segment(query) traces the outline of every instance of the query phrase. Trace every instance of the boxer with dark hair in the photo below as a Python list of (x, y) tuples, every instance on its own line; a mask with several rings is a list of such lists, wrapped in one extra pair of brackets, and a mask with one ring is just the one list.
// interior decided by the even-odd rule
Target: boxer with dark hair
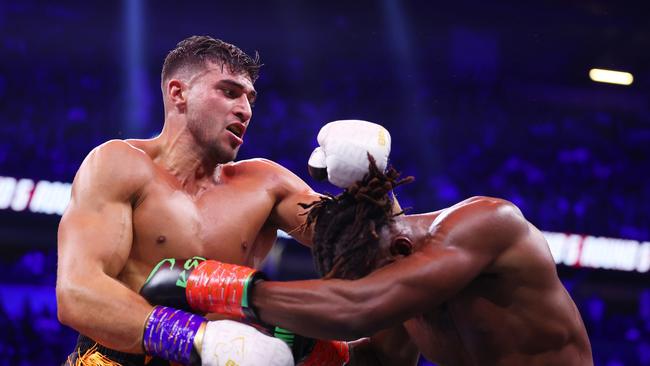
[(177, 44), (176, 48), (169, 52), (163, 64), (161, 75), (161, 80), (163, 84), (173, 77), (177, 77), (181, 70), (186, 72), (193, 68), (203, 68), (208, 61), (221, 66), (223, 72), (223, 67), (227, 67), (230, 72), (236, 74), (245, 74), (253, 84), (258, 79), (261, 66), (257, 52), (255, 53), (255, 57), (251, 57), (234, 45), (228, 43), (221, 40), (206, 36), (191, 36)]
[[(543, 365), (592, 366), (593, 362), (589, 340), (579, 312), (558, 277), (553, 259), (543, 234), (524, 218), (520, 210), (511, 203), (497, 198), (474, 197), (442, 210), (425, 214), (396, 216), (388, 210), (391, 190), (404, 182), (392, 169), (386, 174), (371, 167), (370, 174), (338, 196), (321, 198), (311, 206), (308, 222), (315, 225), (313, 250), (317, 266), (325, 279), (287, 282), (260, 281), (251, 285), (248, 306), (258, 319), (310, 337), (350, 340), (372, 335), (390, 327), (402, 329), (402, 337), (390, 338), (391, 350), (399, 360), (389, 364), (404, 365), (410, 352), (415, 365), (418, 351), (435, 364), (469, 366), (497, 365), (502, 366)], [(219, 280), (209, 283), (211, 292), (218, 292), (224, 286)], [(222, 305), (220, 300), (210, 305), (215, 310)], [(354, 362), (356, 346), (351, 351)]]
[[(161, 77), (165, 119), (161, 135), (148, 140), (113, 140), (100, 145), (85, 158), (74, 179), (70, 203), (61, 220), (58, 235), (58, 266), (56, 291), (59, 321), (81, 333), (76, 349), (68, 360), (69, 364), (100, 364), (105, 361), (127, 365), (164, 364), (170, 363), (216, 365), (226, 361), (242, 365), (293, 365), (292, 353), (285, 343), (261, 333), (247, 325), (226, 321), (208, 321), (199, 315), (165, 306), (153, 306), (138, 293), (152, 268), (163, 258), (200, 256), (252, 267), (259, 267), (275, 241), (277, 230), (284, 230), (306, 245), (311, 245), (312, 229), (303, 230), (305, 217), (298, 203), (307, 203), (320, 198), (302, 180), (278, 164), (262, 159), (234, 162), (252, 117), (252, 105), (258, 95), (254, 87), (260, 68), (258, 57), (250, 57), (234, 45), (206, 36), (194, 36), (180, 42), (166, 57)], [(390, 149), (390, 136), (381, 126), (363, 121), (335, 121), (324, 126), (318, 138), (320, 146), (310, 157), (310, 164), (339, 185), (359, 179), (367, 170), (365, 152), (370, 151), (385, 167)], [(198, 265), (198, 261), (183, 262), (188, 269)], [(233, 347), (218, 347), (226, 343)]]

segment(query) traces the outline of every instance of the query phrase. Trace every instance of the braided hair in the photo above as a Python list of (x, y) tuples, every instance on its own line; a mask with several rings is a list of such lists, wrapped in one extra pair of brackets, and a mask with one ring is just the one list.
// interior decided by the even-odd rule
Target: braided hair
[(374, 158), (368, 153), (370, 171), (362, 179), (336, 196), (328, 194), (309, 204), (300, 204), (303, 208), (309, 209), (305, 226), (314, 225), (314, 242), (312, 248), (312, 254), (315, 266), (320, 276), (348, 279), (360, 278), (371, 272), (379, 254), (379, 233), (383, 227), (392, 222), (394, 217), (404, 212), (394, 213), (390, 191), (400, 185), (412, 182), (415, 179), (411, 176), (400, 180), (400, 173), (391, 167), (384, 173), (377, 167)]

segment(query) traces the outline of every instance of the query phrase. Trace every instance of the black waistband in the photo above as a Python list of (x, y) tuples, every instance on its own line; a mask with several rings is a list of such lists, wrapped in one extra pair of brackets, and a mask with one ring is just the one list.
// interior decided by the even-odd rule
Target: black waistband
[[(167, 361), (156, 358), (146, 360), (144, 355), (126, 353), (117, 351), (104, 347), (85, 335), (80, 334), (74, 351), (65, 362), (64, 365), (74, 365), (79, 356), (83, 356), (86, 352), (94, 347), (97, 352), (99, 352), (107, 358), (124, 366), (169, 366), (169, 362)], [(146, 363), (145, 361), (150, 361)]]

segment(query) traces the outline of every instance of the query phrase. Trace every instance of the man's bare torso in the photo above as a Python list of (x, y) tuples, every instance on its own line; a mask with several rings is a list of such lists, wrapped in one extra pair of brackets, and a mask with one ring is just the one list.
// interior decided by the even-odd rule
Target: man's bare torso
[[(425, 357), (442, 365), (592, 365), (591, 351), (581, 318), (572, 300), (558, 279), (552, 258), (541, 233), (530, 224), (530, 236), (507, 251), (484, 272), (450, 300), (427, 313), (406, 321), (404, 325), (412, 340)], [(440, 212), (429, 215), (430, 224)], [(423, 224), (423, 217), (418, 217), (419, 225)]]
[[(271, 248), (276, 238), (277, 227), (268, 221), (275, 203), (272, 179), (264, 179), (264, 161), (252, 160), (226, 164), (218, 167), (213, 177), (196, 193), (187, 192), (175, 177), (151, 160), (151, 178), (135, 196), (132, 204), (133, 242), (129, 258), (117, 278), (133, 291), (138, 291), (148, 274), (158, 261), (165, 258), (186, 258), (194, 256), (201, 256), (226, 262), (258, 267)], [(130, 141), (132, 146), (146, 150), (146, 142)]]

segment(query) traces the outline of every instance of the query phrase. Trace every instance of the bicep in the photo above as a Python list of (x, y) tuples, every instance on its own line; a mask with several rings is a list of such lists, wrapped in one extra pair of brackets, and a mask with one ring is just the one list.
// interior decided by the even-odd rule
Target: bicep
[(94, 197), (95, 205), (73, 199), (59, 226), (58, 241), (59, 268), (63, 270), (62, 274), (68, 273), (73, 274), (76, 268), (85, 271), (91, 269), (98, 269), (112, 277), (116, 277), (126, 261), (130, 251), (132, 239), (131, 206), (124, 202), (107, 202), (97, 203), (102, 198)]
[(131, 200), (134, 188), (134, 179), (115, 172), (114, 167), (106, 164), (102, 158), (92, 154), (83, 163), (73, 183), (72, 195), (69, 205), (59, 225), (58, 238), (59, 275), (64, 276), (79, 274), (83, 275), (83, 271), (99, 269), (111, 277), (117, 276), (129, 255), (133, 238)]

